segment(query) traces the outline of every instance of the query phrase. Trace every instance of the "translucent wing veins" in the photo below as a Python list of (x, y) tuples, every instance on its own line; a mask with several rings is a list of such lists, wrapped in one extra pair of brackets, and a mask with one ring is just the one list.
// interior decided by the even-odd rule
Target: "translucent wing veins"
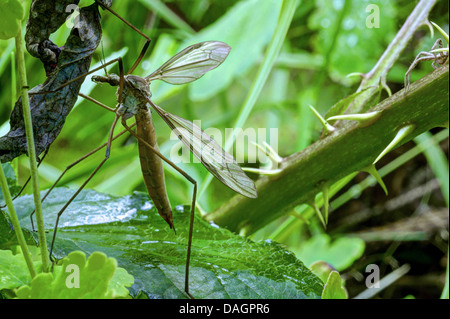
[(219, 180), (227, 186), (237, 192), (249, 198), (257, 198), (257, 193), (256, 188), (253, 181), (248, 177), (238, 164), (233, 157), (219, 146), (216, 141), (198, 127), (194, 123), (165, 111), (149, 100), (149, 102), (156, 111), (176, 134), (179, 138), (201, 162), (209, 172), (210, 172)]
[(231, 49), (227, 44), (217, 41), (207, 41), (192, 45), (179, 52), (151, 74), (145, 78), (149, 82), (159, 79), (171, 84), (185, 84), (196, 80), (203, 76), (207, 72), (219, 66), (227, 57)]

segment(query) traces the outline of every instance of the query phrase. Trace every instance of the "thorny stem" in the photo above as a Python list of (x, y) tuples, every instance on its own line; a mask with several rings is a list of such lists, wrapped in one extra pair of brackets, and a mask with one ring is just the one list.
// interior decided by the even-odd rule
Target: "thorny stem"
[(381, 83), (381, 85), (385, 85), (386, 78), (388, 73), (401, 54), (416, 31), (421, 26), (427, 23), (428, 14), (437, 0), (421, 0), (416, 6), (390, 44), (376, 64), (363, 78), (359, 87), (358, 92), (367, 88), (374, 86), (355, 98), (345, 113), (351, 114), (354, 113), (361, 113), (366, 110), (368, 106), (367, 103), (378, 90), (377, 86)]
[(22, 36), (22, 31), (19, 27), (19, 31), (15, 38), (17, 58), (17, 62), (19, 71), (19, 79), (20, 83), (24, 121), (26, 132), (28, 152), (30, 163), (31, 176), (36, 216), (40, 246), (42, 261), (42, 266), (43, 272), (47, 272), (49, 268), (49, 261), (48, 254), (41, 203), (37, 170), (37, 164), (31, 115), (28, 92), (27, 80), (25, 68), (23, 43)]

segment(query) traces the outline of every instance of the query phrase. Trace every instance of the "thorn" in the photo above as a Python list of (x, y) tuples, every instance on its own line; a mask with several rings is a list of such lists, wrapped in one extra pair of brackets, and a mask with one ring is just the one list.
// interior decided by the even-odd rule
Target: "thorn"
[(386, 83), (384, 77), (383, 80), (381, 84), (382, 88), (386, 91), (389, 97), (392, 96), (392, 92), (388, 85)]
[(277, 152), (265, 141), (263, 141), (263, 143), (266, 148), (269, 152), (270, 155), (269, 155), (277, 164), (282, 162), (283, 160), (283, 158), (279, 156)]
[(387, 188), (378, 172), (374, 164), (372, 164), (362, 169), (362, 171), (364, 171), (368, 173), (373, 177), (375, 178), (375, 179), (378, 183), (383, 189), (387, 197), (388, 193), (388, 192)]
[(325, 230), (326, 228), (326, 224), (322, 215), (322, 214), (316, 204), (314, 200), (312, 203), (308, 203), (308, 204), (315, 212), (322, 224), (324, 228)]
[(440, 32), (442, 36), (445, 40), (447, 42), (447, 46), (449, 43), (449, 35), (441, 28), (435, 23), (433, 22), (430, 23)]
[(262, 175), (276, 175), (278, 174), (283, 170), (279, 169), (261, 169), (246, 167), (242, 167), (242, 170), (248, 172), (254, 173)]
[(283, 162), (283, 158), (279, 156), (271, 146), (265, 141), (263, 141), (264, 147), (259, 144), (252, 141), (250, 141), (250, 142), (263, 152), (269, 159), (271, 163), (269, 169), (273, 169), (277, 168), (279, 163)]
[(365, 78), (366, 76), (366, 74), (358, 72), (352, 72), (354, 73), (350, 73), (345, 76), (348, 77), (358, 76), (362, 78)]
[(388, 145), (378, 156), (372, 164), (376, 164), (384, 155), (390, 151), (403, 139), (412, 132), (412, 130), (416, 127), (412, 124), (410, 124), (399, 129), (399, 130), (394, 138)]
[(438, 53), (445, 52), (449, 52), (449, 48), (448, 47), (446, 48), (440, 48), (429, 51), (431, 53)]
[(327, 119), (327, 121), (348, 120), (352, 120), (360, 122), (364, 122), (369, 121), (371, 122), (376, 119), (381, 115), (381, 111), (372, 111), (374, 112), (370, 112), (361, 114), (344, 114), (340, 115), (332, 116)]
[(336, 128), (335, 128), (326, 121), (315, 109), (312, 105), (309, 105), (310, 108), (319, 120), (320, 121), (324, 131), (323, 135), (326, 136), (330, 134), (336, 130)]
[(327, 184), (325, 184), (322, 186), (322, 190), (323, 204), (324, 208), (325, 222), (328, 223), (329, 207), (329, 188)]
[(429, 29), (431, 38), (434, 38), (434, 30), (432, 25), (431, 25), (429, 20), (427, 19), (426, 18), (425, 24)]
[(290, 215), (302, 221), (307, 225), (310, 225), (310, 222), (303, 216), (299, 213), (294, 210), (289, 213), (289, 215)]

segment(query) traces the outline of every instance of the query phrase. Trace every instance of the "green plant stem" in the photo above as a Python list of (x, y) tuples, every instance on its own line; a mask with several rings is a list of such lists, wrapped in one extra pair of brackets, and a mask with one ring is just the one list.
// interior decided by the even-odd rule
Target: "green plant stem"
[(42, 211), (37, 170), (36, 151), (35, 152), (34, 137), (31, 116), (27, 81), (25, 68), (24, 53), (22, 38), (22, 31), (19, 27), (19, 31), (15, 38), (17, 58), (17, 62), (19, 71), (19, 77), (21, 92), (22, 102), (24, 121), (26, 132), (28, 152), (28, 156), (30, 161), (31, 178), (32, 184), (35, 207), (35, 212), (38, 229), (38, 231), (42, 261), (42, 266), (43, 272), (47, 272), (49, 268), (49, 262), (46, 238), (45, 235), (44, 223)]
[(448, 65), (445, 65), (422, 79), (412, 84), (407, 93), (403, 90), (384, 100), (372, 109), (372, 111), (382, 111), (381, 115), (370, 125), (361, 125), (352, 121), (346, 121), (342, 127), (327, 137), (318, 141), (299, 153), (294, 154), (285, 159), (281, 166), (282, 172), (276, 176), (262, 177), (257, 181), (258, 199), (254, 200), (236, 196), (215, 211), (206, 215), (205, 219), (239, 233), (241, 229), (245, 229), (248, 235), (280, 217), (294, 207), (303, 203), (309, 203), (312, 198), (321, 191), (321, 186), (325, 182), (331, 185), (337, 181), (353, 172), (362, 170), (370, 164), (391, 141), (402, 126), (406, 123), (415, 125), (413, 130), (399, 143), (405, 143), (416, 136), (432, 128), (445, 125), (448, 120)]
[(378, 91), (378, 85), (386, 86), (386, 78), (388, 73), (419, 27), (427, 23), (428, 15), (437, 0), (421, 0), (416, 6), (390, 44), (376, 64), (367, 74), (365, 74), (357, 91), (368, 89), (363, 93), (356, 97), (347, 110), (346, 113), (350, 114), (355, 113), (360, 113), (367, 110), (368, 102)]
[[(282, 3), (277, 26), (273, 34), (254, 82), (253, 82), (240, 113), (235, 123), (234, 128), (242, 128), (247, 120), (260, 94), (280, 51), (298, 4), (298, 0), (284, 0)], [(210, 173), (201, 184), (201, 187), (199, 191), (199, 198), (206, 189), (212, 180), (213, 176)], [(224, 149), (228, 151), (231, 149), (235, 140), (236, 136), (233, 135), (227, 139)]]
[(8, 210), (14, 229), (16, 236), (20, 246), (32, 279), (36, 276), (36, 272), (32, 261), (31, 254), (29, 250), (15, 210), (12, 200), (10, 192), (8, 186), (6, 177), (4, 173), (2, 165), (0, 163), (0, 184)]
[(13, 110), (15, 104), (17, 92), (16, 91), (16, 82), (15, 63), (15, 53), (13, 52), (11, 52), (11, 110)]

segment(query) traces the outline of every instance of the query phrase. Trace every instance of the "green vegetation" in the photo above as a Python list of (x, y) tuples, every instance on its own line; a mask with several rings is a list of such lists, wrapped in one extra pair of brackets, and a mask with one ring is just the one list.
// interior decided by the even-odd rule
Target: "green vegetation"
[[(211, 176), (199, 162), (178, 165), (199, 183), (198, 209), (194, 229), (189, 292), (196, 298), (349, 298), (375, 295), (366, 285), (367, 265), (377, 265), (382, 286), (375, 298), (448, 298), (448, 160), (448, 63), (434, 70), (430, 61), (420, 62), (412, 72), (409, 91), (403, 90), (405, 73), (418, 53), (429, 50), (441, 34), (435, 30), (433, 37), (425, 23), (427, 18), (448, 32), (448, 2), (370, 1), (380, 9), (379, 27), (369, 28), (367, 2), (357, 1), (236, 0), (140, 1), (113, 1), (112, 9), (152, 38), (149, 50), (134, 74), (145, 77), (181, 49), (196, 42), (211, 40), (222, 41), (233, 47), (223, 65), (189, 85), (177, 86), (155, 81), (150, 85), (154, 102), (171, 113), (190, 120), (201, 120), (202, 129), (217, 128), (222, 134), (211, 135), (237, 158), (244, 158), (243, 167), (252, 168), (247, 174), (256, 181), (258, 199), (248, 199), (236, 194)], [(54, 254), (60, 260), (52, 274), (41, 274), (43, 253), (34, 247), (37, 240), (28, 216), (35, 207), (30, 185), (14, 203), (37, 275), (33, 282), (6, 213), (0, 214), (0, 277), (9, 279), (0, 286), (2, 297), (107, 298), (187, 298), (183, 292), (189, 210), (193, 185), (166, 164), (166, 186), (174, 211), (175, 235), (150, 204), (141, 173), (136, 141), (126, 133), (113, 143), (111, 157), (61, 217)], [(105, 142), (114, 114), (80, 98), (38, 171), (41, 190), (48, 189), (68, 165)], [(132, 66), (146, 40), (107, 11), (101, 10), (103, 39), (94, 56), (91, 68), (122, 55), (126, 71)], [(50, 244), (56, 213), (105, 156), (103, 149), (70, 170), (42, 205), (44, 221), (41, 226)], [(21, 89), (11, 66), (11, 54), (16, 48), (13, 39), (0, 41), (0, 137), (8, 131), (9, 115)], [(231, 144), (240, 137), (226, 135), (226, 129), (267, 129), (266, 142), (270, 143), (269, 129), (278, 129), (271, 163), (261, 163), (250, 142), (242, 149)], [(98, 290), (88, 289), (75, 296), (55, 288), (66, 283), (61, 276), (71, 257), (87, 277), (100, 282)], [(3, 166), (10, 192), (15, 195), (30, 174), (28, 157), (23, 156)], [(113, 108), (117, 103), (114, 87), (93, 84), (88, 77), (80, 91)], [(156, 113), (152, 112), (161, 152), (170, 158), (179, 143)], [(41, 62), (25, 53), (25, 64), (30, 89), (46, 80)], [(50, 38), (61, 47), (71, 30), (64, 25)], [(400, 131), (405, 133), (388, 152), (382, 153)], [(31, 1), (23, 1), (26, 20)], [(5, 28), (5, 37), (17, 35)], [(324, 118), (322, 124), (310, 107)], [(258, 168), (272, 174), (257, 175)], [(116, 64), (107, 70), (118, 74)], [(321, 124), (334, 127), (324, 132)], [(124, 128), (117, 124), (116, 135)], [(80, 6), (92, 4), (86, 0)]]

